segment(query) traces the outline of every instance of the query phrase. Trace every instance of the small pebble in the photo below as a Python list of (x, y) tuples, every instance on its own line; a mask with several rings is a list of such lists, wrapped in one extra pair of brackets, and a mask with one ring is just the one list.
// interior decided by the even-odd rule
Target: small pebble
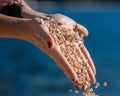
[(72, 91), (72, 89), (69, 89), (68, 92), (71, 93)]
[(74, 90), (74, 91), (77, 95), (79, 92), (78, 90)]
[(105, 87), (107, 87), (108, 83), (107, 85), (107, 82), (104, 82), (103, 85)]
[(95, 88), (97, 88), (101, 85), (100, 84), (99, 82), (96, 82)]

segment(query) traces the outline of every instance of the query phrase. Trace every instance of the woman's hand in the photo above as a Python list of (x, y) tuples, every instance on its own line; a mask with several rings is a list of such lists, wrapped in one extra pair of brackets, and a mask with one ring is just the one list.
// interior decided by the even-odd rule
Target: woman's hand
[[(79, 32), (83, 37), (88, 35), (88, 32), (86, 28), (79, 24), (75, 22), (75, 21), (68, 17), (64, 15), (60, 14), (52, 14), (54, 15), (49, 15), (50, 18), (53, 19), (57, 20), (60, 24), (61, 25), (62, 25), (67, 28), (73, 30), (75, 32)], [(84, 43), (82, 47), (80, 46), (79, 46), (81, 53), (82, 58), (83, 56), (85, 63), (86, 61), (88, 66), (89, 66), (88, 70), (88, 74), (89, 74), (88, 78), (90, 78), (91, 82), (91, 83), (95, 83), (96, 82), (95, 78), (96, 72), (96, 70), (91, 57), (88, 51), (84, 45)], [(75, 84), (74, 80), (73, 81)], [(65, 57), (64, 59), (66, 59)]]
[[(53, 15), (49, 15), (50, 18), (57, 20), (60, 24), (69, 29), (73, 30), (75, 32), (79, 32), (84, 38), (84, 36), (88, 36), (88, 32), (86, 28), (83, 26), (79, 24), (70, 18), (64, 15), (60, 14), (55, 14)], [(96, 71), (91, 58), (89, 55), (89, 54), (86, 48), (85, 49), (85, 45), (81, 50), (83, 51), (85, 57), (88, 58), (89, 58), (89, 62), (92, 70), (95, 75), (96, 73)]]
[[(68, 77), (70, 79), (75, 83), (75, 85), (79, 87), (78, 84), (78, 78), (75, 73), (73, 69), (71, 67), (69, 63), (62, 52), (59, 50), (55, 44), (53, 39), (50, 34), (47, 26), (45, 22), (48, 20), (44, 20), (39, 18), (35, 18), (31, 20), (28, 23), (28, 25), (30, 29), (29, 32), (30, 30), (30, 35), (31, 36), (27, 35), (29, 39), (28, 40), (33, 43), (33, 44), (39, 48), (52, 58), (58, 65), (62, 70)], [(65, 27), (70, 29), (76, 32), (79, 32), (83, 36), (87, 36), (88, 34), (88, 32), (86, 28), (79, 24), (78, 24), (73, 20), (63, 15), (59, 14), (56, 14), (52, 15), (48, 15), (47, 17), (51, 18), (49, 19), (54, 19), (58, 21), (59, 23)], [(95, 83), (95, 77), (96, 71), (92, 60), (86, 48), (84, 47), (86, 46), (81, 46), (83, 47), (79, 47), (81, 51), (81, 54), (84, 59), (85, 63), (86, 61), (88, 66), (89, 66), (88, 71), (89, 76), (88, 77), (91, 81), (91, 83)], [(32, 31), (31, 29), (32, 27)], [(37, 20), (38, 19), (40, 20)]]
[[(29, 38), (28, 41), (32, 42), (32, 43), (43, 51), (53, 59), (58, 65), (62, 70), (68, 77), (68, 78), (72, 80), (77, 87), (78, 85), (78, 78), (75, 74), (74, 70), (71, 67), (64, 55), (57, 47), (54, 42), (53, 38), (50, 35), (47, 25), (46, 26), (45, 22), (50, 19), (54, 19), (58, 21), (59, 23), (65, 27), (70, 29), (74, 31), (75, 32), (79, 32), (83, 37), (88, 35), (88, 33), (87, 29), (70, 18), (61, 14), (54, 14), (48, 15), (37, 12), (29, 9), (28, 12), (25, 8), (24, 11), (24, 18), (32, 18), (32, 20), (30, 20), (28, 24), (30, 29), (30, 36), (26, 37)], [(96, 70), (90, 55), (89, 54), (89, 53), (85, 47), (84, 45), (81, 47), (80, 48), (81, 54), (84, 59), (85, 63), (86, 61), (88, 66), (89, 66), (88, 71), (87, 71), (89, 75), (88, 77), (91, 81), (91, 83), (95, 83), (96, 82), (95, 78), (96, 72)], [(38, 17), (42, 19), (37, 20), (34, 18)], [(31, 28), (32, 28), (34, 29), (31, 30)]]
[[(29, 7), (26, 5), (25, 5), (22, 7), (23, 11), (23, 18), (15, 18), (7, 16), (1, 15), (0, 13), (0, 19), (1, 23), (0, 24), (3, 28), (1, 28), (1, 32), (0, 37), (7, 37), (23, 39), (28, 41), (32, 43), (43, 51), (53, 59), (67, 76), (68, 76), (69, 79), (73, 81), (76, 86), (79, 87), (80, 83), (78, 79), (78, 77), (73, 69), (67, 60), (67, 59), (58, 47), (54, 42), (53, 37), (51, 36), (46, 23), (51, 19), (53, 19), (59, 22), (59, 24), (64, 26), (64, 27), (69, 29), (75, 32), (79, 32), (83, 37), (88, 35), (88, 32), (86, 28), (81, 25), (76, 23), (75, 21), (68, 17), (60, 14), (57, 14), (49, 15), (37, 12), (33, 10)], [(87, 63), (88, 68), (87, 73), (88, 73), (88, 77), (91, 81), (91, 83), (95, 83), (95, 77), (96, 71), (92, 60), (87, 50), (83, 44), (82, 48), (80, 45), (79, 48), (79, 52), (83, 59), (83, 61)], [(4, 26), (6, 26), (7, 23), (8, 25), (8, 29)]]

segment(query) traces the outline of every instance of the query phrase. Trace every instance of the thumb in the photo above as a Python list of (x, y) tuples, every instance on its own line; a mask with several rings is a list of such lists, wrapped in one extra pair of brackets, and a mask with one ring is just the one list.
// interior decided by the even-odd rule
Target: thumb
[(88, 30), (83, 26), (79, 24), (76, 24), (75, 29), (77, 31), (84, 36), (88, 36)]
[(46, 43), (44, 44), (48, 44), (47, 45), (50, 49), (54, 48), (54, 40), (51, 35), (50, 36), (49, 30), (45, 23), (44, 23), (43, 19), (39, 19), (41, 20), (41, 23), (39, 25), (40, 29), (38, 30), (37, 34), (34, 35), (39, 38), (44, 42)]

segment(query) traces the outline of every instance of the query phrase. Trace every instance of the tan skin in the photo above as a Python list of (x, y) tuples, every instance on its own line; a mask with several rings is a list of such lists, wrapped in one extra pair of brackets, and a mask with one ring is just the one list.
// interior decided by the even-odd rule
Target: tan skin
[[(33, 44), (43, 51), (53, 59), (62, 70), (67, 76), (76, 86), (80, 85), (80, 82), (78, 82), (78, 79), (75, 73), (68, 62), (64, 56), (61, 52), (62, 51), (58, 50), (56, 46), (52, 37), (50, 36), (49, 31), (47, 26), (44, 22), (49, 19), (51, 18), (55, 19), (66, 27), (71, 29), (72, 30), (80, 32), (83, 36), (87, 36), (88, 34), (88, 32), (86, 28), (81, 25), (76, 23), (75, 21), (68, 17), (61, 14), (52, 14), (50, 15), (38, 12), (33, 10), (26, 4), (25, 3), (23, 7), (22, 5), (23, 13), (24, 13), (23, 18), (19, 18), (7, 16), (0, 14), (0, 37), (3, 38), (16, 38), (25, 40), (32, 43)], [(85, 46), (81, 47), (82, 54), (86, 61), (88, 59), (89, 70), (88, 71), (89, 76), (87, 76), (91, 79), (91, 83), (95, 83), (96, 81), (95, 79), (96, 71), (95, 67), (91, 58)], [(43, 19), (41, 20), (43, 21), (39, 22), (34, 18), (39, 17)]]

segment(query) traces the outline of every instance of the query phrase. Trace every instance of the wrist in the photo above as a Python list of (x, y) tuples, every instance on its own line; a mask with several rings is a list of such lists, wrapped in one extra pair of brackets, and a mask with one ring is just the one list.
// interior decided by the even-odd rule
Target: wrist
[(25, 22), (28, 20), (20, 18), (15, 18), (7, 16), (0, 14), (0, 37), (3, 38), (15, 38), (24, 39), (24, 35), (22, 34), (24, 34), (26, 29), (25, 28), (26, 24), (25, 26)]

